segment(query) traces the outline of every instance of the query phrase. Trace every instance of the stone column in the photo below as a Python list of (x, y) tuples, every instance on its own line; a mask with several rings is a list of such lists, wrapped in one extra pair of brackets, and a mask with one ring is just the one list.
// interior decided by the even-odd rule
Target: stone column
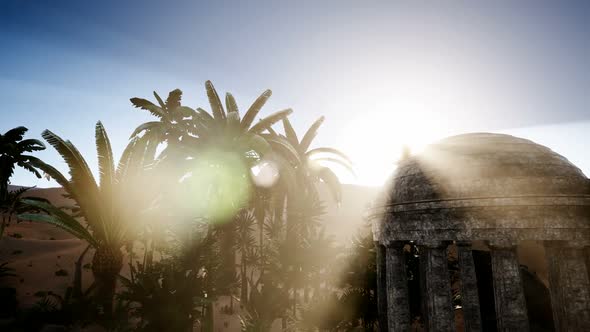
[(420, 243), (420, 265), (421, 291), (426, 330), (429, 331), (454, 331), (455, 329), (450, 280), (448, 269), (448, 262), (447, 243), (443, 242)]
[(409, 331), (411, 323), (409, 306), (408, 289), (405, 258), (403, 250), (404, 243), (400, 241), (394, 241), (388, 245), (386, 249), (387, 305), (388, 332), (402, 332)]
[(377, 303), (378, 315), (379, 327), (380, 331), (384, 332), (388, 332), (387, 325), (387, 319), (388, 315), (387, 310), (387, 286), (386, 263), (386, 247), (375, 240), (376, 260), (377, 284)]
[(590, 331), (590, 284), (583, 245), (574, 243), (560, 243), (557, 241), (547, 241), (545, 244), (547, 263), (548, 261), (550, 290), (553, 314), (556, 331)]
[(467, 242), (456, 242), (460, 270), (461, 288), (461, 295), (464, 320), (464, 328), (465, 332), (477, 332), (482, 330), (480, 307), (478, 292), (477, 280), (474, 262), (471, 247), (471, 243)]
[(496, 316), (497, 320), (497, 328), (499, 332), (510, 331), (529, 331), (529, 326), (526, 303), (523, 287), (521, 274), (516, 251), (516, 243), (506, 241), (504, 242), (495, 242), (489, 243), (491, 251), (491, 257)]

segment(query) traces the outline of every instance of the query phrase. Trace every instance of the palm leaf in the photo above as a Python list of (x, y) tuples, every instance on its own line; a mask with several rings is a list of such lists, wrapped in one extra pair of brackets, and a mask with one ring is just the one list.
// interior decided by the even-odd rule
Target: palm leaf
[(3, 139), (6, 141), (12, 141), (14, 142), (19, 141), (23, 139), (25, 134), (28, 130), (25, 126), (20, 126), (9, 130), (3, 135)]
[(34, 174), (37, 178), (41, 178), (42, 177), (40, 173), (38, 171), (31, 163), (27, 162), (17, 162), (17, 166), (18, 165), (24, 169)]
[(120, 159), (117, 167), (116, 176), (117, 181), (120, 181), (126, 172), (127, 168), (129, 164), (130, 155), (131, 155), (135, 146), (140, 138), (138, 137), (133, 137), (129, 142), (123, 152)]
[(161, 109), (165, 109), (166, 108), (166, 104), (164, 103), (162, 99), (156, 92), (157, 91), (153, 91), (153, 94), (157, 101), (160, 106)]
[(95, 222), (102, 223), (100, 211), (98, 208), (98, 194), (99, 190), (93, 175), (88, 165), (80, 153), (72, 143), (64, 140), (49, 130), (45, 130), (42, 134), (43, 138), (58, 151), (68, 166), (70, 171), (71, 179), (69, 188), (71, 192), (76, 198), (84, 216), (86, 217), (91, 226), (99, 226), (94, 224)]
[(259, 121), (258, 123), (251, 127), (249, 131), (253, 133), (259, 133), (266, 129), (270, 127), (277, 122), (280, 121), (285, 118), (293, 112), (292, 109), (284, 109), (286, 110), (279, 111), (274, 113)]
[(69, 180), (66, 179), (64, 175), (52, 166), (35, 157), (30, 156), (28, 162), (33, 166), (39, 169), (47, 174), (59, 184), (61, 185), (68, 194), (73, 195), (72, 189)]
[(145, 131), (151, 131), (149, 130), (159, 129), (161, 130), (164, 125), (164, 123), (160, 121), (152, 121), (141, 124), (137, 127), (130, 136), (130, 139), (137, 136), (141, 133)]
[(82, 226), (73, 218), (65, 220), (53, 215), (26, 213), (24, 214), (19, 214), (18, 218), (22, 220), (45, 223), (54, 225), (64, 230), (78, 238), (86, 241), (93, 246), (97, 246), (96, 240), (84, 229), (85, 233), (80, 233), (74, 223), (77, 223), (78, 226)]
[(224, 119), (225, 117), (225, 113), (219, 97), (211, 81), (206, 81), (205, 85), (206, 87), (206, 91), (212, 111), (214, 118), (218, 120), (220, 119)]
[(334, 148), (324, 147), (319, 147), (321, 148), (316, 148), (306, 152), (306, 157), (311, 157), (316, 154), (321, 153), (326, 153), (335, 155), (341, 158), (351, 165), (352, 165), (352, 161), (351, 160), (347, 155), (340, 151)]
[(228, 114), (232, 112), (238, 113), (239, 115), (239, 110), (235, 99), (233, 95), (232, 94), (228, 92), (227, 94), (226, 92), (226, 107)]
[(290, 143), (295, 147), (299, 146), (299, 141), (297, 135), (288, 118), (285, 118), (281, 121), (283, 121), (283, 125), (286, 136)]
[[(55, 217), (61, 221), (61, 225), (62, 224), (69, 228), (67, 230), (74, 235), (79, 235), (83, 237), (78, 237), (82, 239), (86, 240), (92, 245), (97, 244), (94, 238), (79, 221), (74, 218), (62, 210), (47, 202), (37, 200), (27, 199), (22, 199), (21, 201), (22, 203), (37, 209), (47, 212), (51, 216)], [(19, 218), (28, 220), (39, 221), (28, 218), (21, 218), (21, 214)], [(33, 215), (42, 216), (47, 216), (42, 214), (31, 214)]]
[(166, 100), (165, 105), (168, 110), (171, 110), (181, 106), (182, 91), (180, 89), (176, 89), (172, 91), (171, 91), (168, 96)]
[(137, 108), (138, 108), (149, 111), (151, 114), (159, 118), (161, 118), (165, 117), (165, 114), (163, 110), (159, 107), (155, 105), (151, 102), (145, 99), (139, 98), (131, 98), (130, 100), (133, 105)]
[(303, 152), (307, 151), (313, 140), (317, 134), (317, 131), (324, 121), (325, 118), (322, 116), (312, 124), (312, 125), (307, 131), (303, 137), (301, 141), (300, 148), (300, 150), (303, 154)]
[(341, 159), (328, 157), (323, 157), (319, 158), (313, 159), (313, 161), (324, 161), (334, 163), (339, 165), (347, 169), (351, 174), (356, 175), (356, 174), (351, 164)]
[(261, 156), (265, 155), (270, 149), (271, 151), (271, 146), (267, 140), (260, 135), (249, 133), (247, 133), (242, 135), (239, 141), (243, 144), (244, 150), (248, 151), (249, 150), (253, 150), (257, 152)]
[(108, 195), (101, 197), (103, 201), (109, 198), (108, 196), (111, 194), (112, 186), (114, 182), (115, 171), (114, 166), (114, 160), (110, 141), (104, 127), (100, 121), (96, 123), (95, 134), (99, 169), (100, 185), (100, 190)]
[(272, 90), (266, 90), (258, 97), (245, 114), (242, 120), (242, 127), (244, 130), (248, 130), (261, 109), (272, 94)]
[(270, 134), (260, 134), (271, 146), (273, 150), (287, 160), (291, 161), (297, 165), (301, 163), (301, 160), (297, 151), (286, 139), (279, 136), (275, 136)]
[(27, 139), (21, 141), (17, 143), (17, 147), (19, 151), (25, 151), (29, 152), (38, 151), (44, 150), (46, 148), (44, 144), (40, 141), (36, 139)]

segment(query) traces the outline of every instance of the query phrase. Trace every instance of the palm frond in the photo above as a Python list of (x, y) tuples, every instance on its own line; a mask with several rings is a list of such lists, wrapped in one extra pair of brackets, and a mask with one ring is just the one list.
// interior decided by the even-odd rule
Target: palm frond
[(355, 171), (350, 163), (341, 159), (328, 157), (323, 157), (319, 158), (316, 158), (311, 161), (323, 161), (337, 164), (347, 169), (351, 174), (356, 175)]
[(206, 91), (212, 111), (214, 118), (218, 120), (225, 118), (225, 114), (223, 106), (217, 93), (211, 81), (206, 81), (205, 85), (206, 87)]
[(270, 97), (272, 94), (272, 90), (266, 90), (257, 98), (247, 111), (244, 116), (242, 120), (242, 127), (244, 130), (248, 130), (261, 109)]
[(253, 150), (261, 156), (265, 155), (269, 151), (273, 148), (265, 138), (257, 134), (247, 133), (242, 135), (239, 141), (243, 146), (245, 151)]
[(299, 141), (297, 135), (288, 118), (287, 117), (282, 120), (283, 121), (283, 125), (286, 136), (289, 141), (294, 147), (298, 147), (299, 143)]
[(21, 202), (31, 207), (39, 209), (48, 213), (48, 215), (44, 214), (20, 214), (18, 218), (25, 220), (50, 223), (62, 228), (79, 238), (87, 241), (94, 246), (97, 244), (94, 238), (86, 229), (82, 224), (70, 215), (49, 203), (41, 201), (28, 199), (23, 199)]
[(153, 94), (157, 101), (161, 109), (165, 109), (166, 108), (166, 104), (163, 102), (162, 98), (158, 95), (156, 91), (153, 91)]
[(100, 186), (100, 190), (108, 195), (102, 197), (102, 200), (108, 199), (114, 180), (115, 174), (113, 153), (108, 135), (104, 127), (100, 121), (98, 121), (95, 130), (95, 135), (99, 168)]
[(324, 153), (331, 154), (337, 156), (341, 158), (349, 164), (352, 165), (352, 160), (344, 153), (337, 149), (328, 147), (319, 147), (321, 148), (317, 148), (307, 151), (305, 155), (309, 158), (317, 154)]
[(35, 157), (31, 156), (29, 158), (29, 163), (33, 166), (39, 169), (50, 176), (53, 179), (64, 188), (65, 191), (70, 194), (73, 194), (70, 182), (66, 179), (64, 175), (52, 166)]
[(249, 129), (249, 132), (255, 133), (259, 133), (266, 129), (270, 127), (277, 122), (280, 121), (285, 118), (293, 112), (292, 109), (284, 109), (286, 110), (279, 111), (272, 114), (268, 116), (261, 120)]
[(6, 141), (19, 141), (23, 139), (25, 134), (28, 130), (27, 128), (23, 126), (18, 126), (20, 127), (13, 128), (9, 130), (3, 135), (3, 139)]
[(292, 162), (297, 165), (301, 163), (301, 159), (300, 159), (298, 151), (286, 139), (282, 137), (269, 134), (260, 134), (270, 145), (275, 152), (280, 155), (287, 160)]
[(83, 214), (92, 227), (99, 225), (94, 225), (95, 221), (100, 223), (101, 213), (98, 207), (99, 189), (92, 173), (88, 165), (76, 147), (70, 142), (64, 140), (49, 130), (45, 130), (42, 134), (43, 138), (58, 151), (68, 166), (70, 171), (71, 179), (70, 183), (67, 189), (69, 189), (71, 194), (76, 198)]
[(229, 115), (230, 112), (235, 112), (239, 114), (239, 110), (235, 99), (233, 95), (232, 94), (228, 92), (227, 94), (226, 92), (226, 109)]
[(180, 89), (176, 89), (172, 91), (171, 91), (168, 96), (165, 103), (167, 109), (169, 110), (174, 109), (181, 106), (182, 91)]
[(317, 132), (319, 128), (322, 124), (324, 122), (325, 118), (322, 116), (312, 124), (312, 125), (307, 131), (303, 137), (301, 141), (300, 148), (301, 152), (304, 152), (308, 150), (313, 140), (317, 134)]
[(46, 147), (42, 142), (36, 139), (27, 139), (21, 141), (17, 143), (17, 149), (20, 151), (24, 151), (28, 152), (39, 151), (44, 150)]
[(137, 127), (130, 136), (130, 139), (137, 136), (141, 133), (145, 131), (156, 130), (162, 130), (162, 128), (164, 124), (160, 121), (152, 121), (141, 124)]
[(159, 107), (155, 105), (151, 102), (145, 99), (135, 97), (130, 99), (131, 103), (137, 108), (138, 108), (149, 111), (151, 114), (159, 118), (163, 118), (165, 115), (164, 111)]
[(34, 174), (37, 178), (41, 178), (42, 177), (40, 173), (38, 171), (31, 163), (27, 162), (19, 162), (21, 161), (17, 162), (17, 165), (26, 170)]

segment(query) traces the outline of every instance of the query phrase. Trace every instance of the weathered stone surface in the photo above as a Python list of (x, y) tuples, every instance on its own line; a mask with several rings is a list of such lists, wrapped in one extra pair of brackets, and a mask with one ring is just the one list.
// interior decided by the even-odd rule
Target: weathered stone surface
[(429, 331), (450, 331), (455, 330), (454, 317), (454, 312), (452, 302), (450, 279), (448, 271), (448, 264), (447, 243), (437, 242), (435, 243), (423, 243), (420, 247), (420, 265), (421, 291), (423, 307), (423, 313), (426, 319), (426, 329)]
[[(399, 162), (385, 195), (379, 199), (378, 205), (371, 213), (371, 218), (380, 221), (374, 224), (375, 240), (384, 245), (406, 241), (424, 242), (465, 241), (489, 241), (493, 243), (492, 258), (494, 289), (499, 331), (529, 330), (526, 307), (517, 257), (513, 246), (523, 240), (582, 242), (590, 240), (590, 182), (582, 172), (565, 158), (545, 147), (528, 140), (500, 134), (477, 133), (455, 136), (442, 140), (426, 148), (421, 154), (409, 157)], [(590, 330), (581, 320), (590, 321), (588, 317), (590, 269), (590, 251), (586, 252), (586, 259), (578, 253), (560, 251), (555, 255), (564, 259), (552, 259), (553, 288), (558, 287), (561, 291), (551, 290), (558, 302), (566, 298), (575, 299), (568, 312), (577, 313), (575, 317), (558, 310), (561, 330)], [(430, 294), (430, 288), (443, 294), (441, 276), (447, 276), (440, 251), (425, 248), (420, 258), (424, 279), (425, 294)], [(390, 260), (388, 253), (387, 268), (389, 323), (396, 319), (391, 316), (400, 314), (392, 308), (392, 300), (400, 301), (400, 281), (393, 275), (405, 275), (405, 267), (394, 254)], [(449, 328), (438, 313), (448, 295), (430, 296), (426, 300), (426, 311), (431, 319), (429, 330), (437, 331)], [(477, 332), (477, 293), (466, 296), (465, 319), (469, 330)], [(468, 294), (476, 278), (471, 271), (468, 250), (460, 251), (461, 275), (465, 285), (464, 293)], [(407, 308), (407, 289), (404, 301)], [(447, 310), (452, 315), (452, 307)]]
[(588, 278), (588, 271), (585, 260), (584, 250), (580, 247), (576, 248), (564, 243), (558, 243), (546, 242), (546, 254), (549, 270), (549, 276), (551, 300), (556, 331), (590, 331), (590, 282)]
[(490, 244), (492, 265), (495, 305), (498, 331), (529, 331), (529, 325), (526, 304), (518, 260), (515, 246), (497, 243)]
[(477, 281), (476, 272), (470, 243), (466, 242), (457, 242), (457, 251), (460, 270), (461, 286), (461, 294), (465, 332), (478, 332), (482, 330), (481, 321), (481, 315), (479, 301)]
[(590, 188), (585, 186), (586, 178), (582, 172), (565, 158), (545, 147), (528, 140), (502, 134), (477, 133), (449, 137), (427, 147), (420, 154), (401, 161), (393, 177), (390, 201), (397, 203), (446, 198), (499, 197), (519, 195), (547, 195), (556, 194), (579, 195), (590, 194)]
[(404, 242), (392, 242), (386, 248), (387, 304), (388, 331), (393, 332), (409, 331), (411, 321), (410, 317), (408, 293), (408, 288), (405, 259), (403, 250)]
[(387, 325), (387, 290), (386, 253), (387, 255), (385, 246), (380, 244), (377, 242), (375, 243), (376, 255), (377, 289), (377, 301), (379, 324), (380, 331), (384, 332), (388, 332)]

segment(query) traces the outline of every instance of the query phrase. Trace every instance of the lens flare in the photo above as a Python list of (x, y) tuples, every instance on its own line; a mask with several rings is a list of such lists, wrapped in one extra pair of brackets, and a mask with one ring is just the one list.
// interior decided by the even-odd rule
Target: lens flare
[(252, 187), (249, 168), (238, 153), (215, 150), (211, 150), (201, 154), (198, 158), (193, 160), (194, 164), (182, 179), (183, 197), (179, 197), (186, 213), (195, 216), (202, 216), (214, 223), (223, 223), (229, 221), (234, 214), (242, 207), (246, 205), (251, 195)]
[(274, 162), (270, 161), (262, 161), (251, 168), (252, 179), (256, 186), (265, 188), (269, 188), (273, 186), (279, 178), (279, 173), (278, 166)]

